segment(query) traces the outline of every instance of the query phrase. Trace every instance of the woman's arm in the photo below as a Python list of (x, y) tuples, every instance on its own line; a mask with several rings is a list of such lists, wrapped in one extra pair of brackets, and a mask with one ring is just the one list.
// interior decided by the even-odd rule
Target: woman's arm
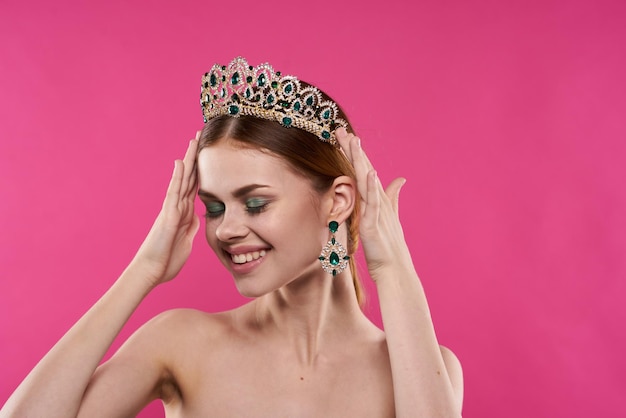
[(460, 364), (452, 352), (440, 346), (437, 340), (424, 291), (413, 265), (398, 217), (398, 198), (404, 179), (395, 179), (385, 191), (364, 152), (357, 137), (340, 129), (335, 133), (346, 155), (355, 167), (359, 192), (361, 196), (362, 215), (360, 233), (370, 275), (376, 283), (391, 364), (396, 412), (396, 417), (460, 417), (463, 392), (462, 372)]
[[(196, 179), (194, 162), (198, 140), (192, 140), (183, 161), (177, 160), (162, 209), (147, 237), (133, 260), (115, 283), (95, 304), (58, 342), (37, 365), (15, 391), (0, 411), (0, 417), (52, 417), (101, 416), (97, 402), (89, 402), (89, 411), (81, 407), (87, 389), (94, 379), (95, 370), (115, 338), (132, 313), (147, 294), (160, 283), (170, 280), (180, 271), (190, 252), (193, 239), (200, 223), (194, 212), (194, 199), (196, 187)], [(131, 367), (119, 367), (123, 362), (117, 361), (118, 367), (108, 367), (110, 376), (115, 375), (120, 384), (132, 383), (134, 390), (125, 392), (123, 401), (133, 405), (119, 405), (119, 414), (146, 403), (154, 397), (154, 388), (162, 372), (156, 367), (148, 368), (139, 373)], [(120, 393), (120, 388), (101, 375), (108, 373), (106, 367), (98, 372), (97, 380), (111, 382), (105, 385), (91, 384), (100, 392), (96, 397), (90, 387), (90, 399), (101, 398), (103, 402)], [(144, 359), (155, 355), (148, 350)]]

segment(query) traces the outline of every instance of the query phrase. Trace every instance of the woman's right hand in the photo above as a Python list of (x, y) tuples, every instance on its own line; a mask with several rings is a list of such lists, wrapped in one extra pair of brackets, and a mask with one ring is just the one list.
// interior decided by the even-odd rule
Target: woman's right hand
[(129, 267), (138, 269), (145, 278), (149, 281), (149, 285), (154, 286), (170, 280), (176, 276), (183, 266), (190, 254), (194, 237), (199, 227), (200, 221), (194, 211), (194, 203), (197, 186), (197, 178), (195, 162), (200, 132), (196, 132), (196, 139), (190, 141), (187, 151), (183, 160), (176, 160), (174, 169), (162, 208), (151, 229)]

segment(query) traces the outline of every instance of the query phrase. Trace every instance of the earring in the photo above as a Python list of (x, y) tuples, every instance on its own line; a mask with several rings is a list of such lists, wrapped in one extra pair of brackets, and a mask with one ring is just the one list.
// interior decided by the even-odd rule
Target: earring
[(335, 233), (337, 232), (339, 225), (336, 221), (331, 221), (328, 226), (331, 233), (331, 237), (330, 239), (323, 248), (321, 254), (318, 259), (320, 260), (324, 271), (335, 276), (343, 271), (348, 265), (348, 261), (350, 258), (347, 254), (347, 252), (343, 246), (335, 240)]

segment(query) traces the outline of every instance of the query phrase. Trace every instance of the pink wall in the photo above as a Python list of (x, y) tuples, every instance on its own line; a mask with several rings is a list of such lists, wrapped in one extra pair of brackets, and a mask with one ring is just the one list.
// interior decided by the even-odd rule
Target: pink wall
[[(407, 238), (426, 288), (441, 342), (454, 349), (463, 362), (466, 381), (465, 417), (618, 417), (626, 414), (621, 398), (626, 390), (626, 340), (621, 325), (626, 318), (622, 300), (626, 292), (626, 196), (624, 192), (626, 123), (626, 3), (622, 1), (412, 1), (364, 2), (316, 1), (317, 7), (298, 10), (296, 3), (183, 1), (179, 2), (104, 2), (3, 0), (0, 4), (0, 405), (51, 344), (102, 294), (129, 261), (157, 213), (174, 158), (182, 155), (187, 141), (202, 124), (198, 100), (200, 76), (216, 61), (226, 63), (237, 54), (256, 64), (268, 60), (278, 69), (317, 83), (338, 99), (349, 113), (384, 180), (400, 175), (409, 178), (400, 203)], [(154, 292), (140, 308), (122, 334), (120, 342), (148, 318), (165, 309), (184, 306), (214, 311), (238, 305), (242, 300), (200, 236), (195, 249), (180, 278)], [(376, 300), (372, 296), (369, 312), (378, 323)], [(162, 416), (155, 404), (141, 416)]]

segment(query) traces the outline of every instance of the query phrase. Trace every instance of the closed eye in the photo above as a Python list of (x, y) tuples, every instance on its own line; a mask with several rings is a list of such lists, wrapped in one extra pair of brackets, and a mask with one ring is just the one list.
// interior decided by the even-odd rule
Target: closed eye
[(250, 214), (257, 214), (262, 212), (268, 207), (269, 201), (265, 199), (255, 198), (251, 198), (246, 200), (246, 211)]
[(225, 209), (225, 205), (223, 203), (219, 202), (211, 202), (205, 204), (206, 210), (205, 217), (210, 218), (215, 218), (220, 216), (224, 213)]

